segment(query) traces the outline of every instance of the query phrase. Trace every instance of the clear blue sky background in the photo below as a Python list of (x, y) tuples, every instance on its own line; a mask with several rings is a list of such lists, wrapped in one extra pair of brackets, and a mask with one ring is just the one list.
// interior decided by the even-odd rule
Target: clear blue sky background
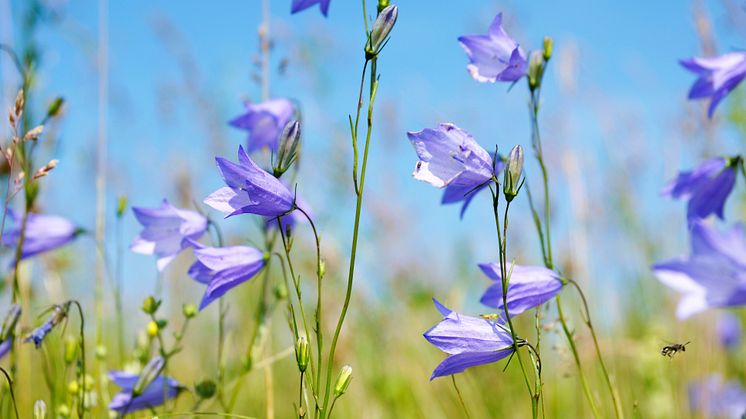
[[(517, 142), (530, 148), (526, 89), (522, 82), (508, 93), (506, 85), (479, 84), (471, 79), (464, 68), (468, 60), (456, 40), (459, 35), (485, 32), (494, 14), (503, 10), (506, 28), (528, 50), (540, 47), (544, 34), (555, 37), (555, 60), (546, 79), (544, 120), (551, 165), (558, 172), (563, 151), (574, 149), (585, 163), (580, 175), (588, 181), (588, 200), (603, 199), (606, 185), (595, 183), (611, 146), (628, 151), (634, 142), (644, 172), (628, 174), (629, 187), (640, 189), (639, 211), (653, 224), (662, 213), (677, 218), (670, 235), (684, 239), (684, 206), (659, 199), (657, 191), (674, 170), (695, 163), (698, 155), (683, 147), (672, 154), (665, 147), (684, 135), (678, 125), (687, 114), (699, 121), (705, 111), (686, 104), (686, 93), (694, 78), (679, 67), (676, 60), (700, 53), (701, 47), (694, 27), (693, 4), (679, 1), (514, 2), (401, 0), (399, 20), (379, 65), (381, 77), (369, 196), (375, 206), (394, 207), (401, 235), (396, 242), (409, 250), (399, 257), (429, 260), (455, 274), (453, 251), (466, 242), (475, 255), (470, 264), (490, 260), (495, 253), (488, 199), (478, 199), (463, 221), (458, 220), (458, 207), (439, 207), (440, 191), (410, 179), (415, 158), (404, 132), (451, 121), (471, 132), (485, 148), (506, 150)], [(232, 158), (246, 136), (223, 123), (240, 112), (242, 99), (260, 99), (260, 89), (251, 79), (261, 13), (260, 0), (245, 1), (110, 1), (108, 17), (110, 69), (108, 132), (110, 166), (109, 211), (112, 215), (117, 195), (126, 194), (133, 205), (155, 206), (163, 196), (176, 201), (175, 174), (189, 171), (195, 196), (201, 198), (221, 185), (213, 166), (213, 136), (222, 153)], [(328, 176), (348, 176), (348, 171), (333, 173), (341, 149), (347, 153), (346, 116), (353, 111), (362, 58), (363, 33), (360, 6), (356, 0), (332, 0), (327, 20), (315, 8), (290, 16), (290, 0), (271, 0), (271, 33), (275, 42), (271, 95), (291, 97), (301, 103), (304, 120), (305, 150), (299, 190), (318, 210), (321, 226), (331, 230), (346, 255), (351, 217), (351, 192), (333, 187)], [(98, 117), (96, 55), (99, 8), (96, 1), (55, 2), (63, 17), (60, 22), (44, 26), (36, 36), (44, 54), (36, 100), (38, 106), (59, 93), (67, 99), (67, 113), (59, 129), (62, 147), (44, 152), (62, 162), (46, 182), (45, 209), (92, 228), (94, 223), (94, 180), (92, 176)], [(727, 9), (719, 2), (708, 2), (704, 8), (712, 19), (720, 52), (743, 47), (743, 38), (727, 21), (742, 8)], [(127, 254), (125, 261), (128, 291), (140, 296), (155, 273), (152, 258)], [(558, 246), (561, 250), (572, 216), (566, 183), (558, 177), (553, 186), (558, 224)], [(1, 41), (17, 45), (22, 1), (2, 0)], [(172, 47), (155, 30), (165, 22), (173, 28), (194, 67), (195, 83), (188, 83)], [(536, 245), (524, 204), (518, 204), (515, 217), (520, 219), (516, 242), (535, 249)], [(14, 94), (12, 67), (4, 60), (0, 95), (6, 105)], [(628, 261), (597, 256), (593, 265), (618, 266), (613, 276), (624, 277)], [(362, 246), (368, 273), (378, 264), (375, 248)], [(128, 215), (123, 236), (128, 240), (138, 231), (132, 215)], [(246, 218), (223, 222), (226, 229), (242, 230)], [(284, 77), (273, 71), (284, 57), (290, 60)], [(473, 292), (479, 292), (485, 283), (474, 268)], [(684, 252), (686, 245), (680, 241), (669, 246), (669, 252)], [(615, 228), (597, 235), (613, 244)], [(189, 89), (208, 101), (197, 107)], [(534, 251), (522, 263), (540, 263)], [(635, 260), (636, 271), (645, 271), (645, 260)], [(696, 143), (703, 133), (696, 129), (689, 137)], [(75, 250), (91, 249), (90, 243), (78, 243)], [(590, 243), (593, 249), (606, 248), (607, 243)], [(738, 152), (734, 145), (726, 142), (727, 152)], [(207, 127), (205, 119), (219, 122)], [(372, 287), (369, 277), (362, 286)], [(571, 242), (564, 251), (573, 253)]]

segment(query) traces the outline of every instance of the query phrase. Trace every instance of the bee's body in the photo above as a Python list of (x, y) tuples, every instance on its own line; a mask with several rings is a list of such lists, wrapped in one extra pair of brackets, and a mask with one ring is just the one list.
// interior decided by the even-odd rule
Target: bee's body
[(678, 352), (685, 352), (686, 348), (686, 345), (690, 343), (689, 341), (683, 344), (672, 344), (664, 346), (661, 350), (661, 355), (671, 358)]

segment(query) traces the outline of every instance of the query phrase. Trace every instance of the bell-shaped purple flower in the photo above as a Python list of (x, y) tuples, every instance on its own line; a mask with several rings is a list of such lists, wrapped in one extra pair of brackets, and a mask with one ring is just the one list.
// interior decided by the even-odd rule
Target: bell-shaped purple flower
[(423, 334), (430, 343), (449, 355), (446, 359), (437, 366), (433, 372), (431, 379), (461, 372), (470, 367), (495, 362), (510, 355), (513, 351), (513, 340), (510, 332), (500, 323), (493, 320), (468, 316), (452, 311), (433, 299), (436, 309), (445, 317), (438, 324)]
[(255, 104), (245, 104), (246, 112), (230, 121), (229, 125), (249, 132), (247, 147), (249, 153), (268, 147), (273, 152), (277, 151), (280, 136), (285, 125), (289, 123), (294, 114), (294, 105), (290, 100), (282, 98), (278, 98)]
[[(558, 273), (545, 267), (514, 265), (509, 276), (507, 299), (508, 313), (512, 317), (532, 308), (543, 304), (555, 296), (564, 287)], [(484, 274), (495, 282), (487, 288), (480, 301), (484, 305), (498, 309), (500, 315), (504, 315), (502, 285), (500, 265), (496, 263), (488, 263), (479, 265)]]
[(265, 265), (267, 259), (262, 251), (250, 246), (231, 246), (218, 248), (212, 247), (195, 247), (194, 253), (198, 260), (189, 268), (188, 275), (199, 282), (205, 284), (207, 288), (200, 304), (200, 310), (223, 295), (231, 289), (254, 277)]
[(207, 218), (194, 211), (173, 207), (165, 198), (159, 208), (151, 208), (133, 207), (133, 211), (138, 221), (143, 225), (144, 229), (133, 241), (129, 248), (134, 252), (144, 254), (155, 254), (157, 258), (157, 269), (162, 272), (168, 264), (184, 249), (190, 246), (191, 240), (198, 240), (207, 229), (208, 223)]
[(122, 371), (113, 371), (109, 373), (109, 379), (122, 389), (114, 396), (109, 404), (109, 409), (122, 414), (153, 408), (164, 404), (166, 400), (174, 398), (184, 389), (176, 380), (166, 377), (159, 376), (152, 381), (139, 396), (133, 397), (132, 392), (139, 379), (140, 375)]
[(498, 81), (515, 82), (526, 74), (528, 67), (528, 63), (525, 54), (516, 41), (509, 36), (502, 27), (502, 13), (498, 13), (490, 26), (487, 35), (474, 35), (462, 36), (457, 39), (468, 55), (470, 62), (467, 66), (467, 70), (474, 79), (480, 82), (494, 82)]
[(680, 173), (676, 178), (669, 182), (661, 192), (662, 195), (677, 199), (688, 199), (687, 218), (690, 224), (699, 219), (703, 219), (712, 214), (716, 214), (719, 218), (724, 219), (724, 205), (735, 184), (736, 176), (736, 170), (738, 163), (738, 158), (715, 158), (704, 162), (692, 171)]
[(690, 383), (689, 388), (689, 403), (692, 414), (698, 417), (711, 417), (741, 419), (746, 412), (746, 391), (735, 380), (724, 383), (722, 377), (718, 374), (713, 374), (697, 382)]
[(658, 279), (665, 285), (683, 294), (677, 308), (677, 316), (682, 319), (710, 308), (734, 307), (746, 304), (746, 243), (743, 225), (737, 224), (723, 232), (700, 221), (693, 224), (691, 228), (691, 254), (655, 264), (652, 268)]
[(311, 7), (314, 5), (319, 4), (321, 12), (325, 16), (329, 15), (328, 14), (329, 5), (331, 0), (293, 0), (292, 2), (291, 13), (295, 14), (296, 13)]
[[(445, 188), (442, 203), (447, 204), (464, 201), (461, 212), (462, 217), (471, 200), (480, 189), (485, 188), (493, 175), (493, 159), (488, 152), (479, 145), (470, 134), (451, 123), (442, 123), (435, 129), (426, 128), (418, 132), (407, 132), (408, 138), (414, 147), (419, 159), (417, 163), (413, 174), (414, 178), (428, 183), (439, 188)], [(503, 166), (503, 162), (499, 161), (495, 165), (495, 173), (499, 172)]]
[(288, 213), (294, 208), (294, 196), (290, 191), (281, 181), (262, 169), (247, 155), (242, 146), (238, 148), (238, 164), (220, 157), (216, 157), (217, 166), (227, 186), (219, 189), (205, 198), (203, 202), (213, 208), (226, 214), (226, 218), (235, 215), (246, 213), (256, 214), (268, 217), (274, 217)]
[[(25, 259), (63, 246), (72, 241), (82, 230), (77, 227), (65, 218), (57, 216), (29, 213), (24, 236), (24, 241), (21, 253), (21, 259)], [(2, 239), (4, 246), (13, 248), (18, 245), (23, 216), (8, 208), (7, 215), (12, 224), (5, 232)]]
[(722, 99), (730, 93), (746, 76), (746, 52), (731, 52), (719, 56), (706, 58), (696, 57), (679, 61), (681, 65), (699, 77), (692, 86), (689, 93), (689, 99), (695, 99), (710, 98), (710, 104), (708, 108), (708, 116), (712, 117), (715, 109)]
[(717, 324), (717, 333), (721, 344), (727, 349), (734, 349), (738, 347), (742, 338), (742, 330), (741, 323), (738, 316), (728, 312), (724, 312), (720, 317)]

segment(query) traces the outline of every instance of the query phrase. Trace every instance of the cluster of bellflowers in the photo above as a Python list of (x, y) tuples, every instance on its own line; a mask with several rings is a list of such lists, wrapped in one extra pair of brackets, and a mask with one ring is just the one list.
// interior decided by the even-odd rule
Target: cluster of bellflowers
[[(433, 371), (431, 379), (459, 373), (470, 367), (495, 362), (511, 355), (520, 347), (529, 344), (525, 339), (517, 337), (509, 324), (510, 318), (542, 305), (554, 297), (563, 287), (566, 282), (557, 271), (541, 266), (507, 264), (502, 254), (499, 262), (483, 263), (477, 265), (490, 281), (479, 302), (498, 311), (476, 317), (455, 312), (434, 299), (434, 304), (444, 319), (423, 334), (429, 342), (448, 355)], [(496, 210), (501, 190), (504, 204), (508, 205), (517, 196), (523, 185), (524, 150), (521, 145), (514, 146), (506, 157), (488, 153), (469, 132), (448, 121), (435, 127), (406, 133), (418, 157), (412, 177), (444, 190), (441, 204), (460, 203), (460, 217), (464, 216), (469, 205), (476, 196), (486, 190), (492, 191)], [(486, 83), (503, 82), (514, 83), (527, 76), (530, 70), (526, 54), (517, 42), (507, 34), (502, 25), (502, 14), (497, 14), (485, 35), (470, 35), (457, 38), (469, 58), (468, 72), (475, 81)], [(549, 40), (546, 48), (552, 48)]]
[[(687, 254), (658, 262), (651, 267), (659, 282), (681, 295), (676, 310), (676, 316), (683, 320), (712, 309), (722, 310), (716, 329), (720, 342), (729, 355), (741, 342), (741, 325), (737, 316), (726, 310), (746, 306), (746, 232), (742, 223), (729, 223), (725, 216), (726, 202), (733, 191), (739, 173), (744, 173), (744, 162), (741, 154), (711, 158), (702, 162), (692, 170), (682, 172), (668, 183), (661, 192), (663, 196), (687, 202), (686, 223), (689, 232), (690, 250)], [(712, 57), (697, 57), (681, 60), (680, 65), (697, 76), (689, 92), (689, 99), (708, 100), (707, 116), (712, 119), (719, 103), (740, 84), (746, 75), (746, 53), (739, 51)], [(721, 375), (713, 374), (689, 385), (689, 399), (692, 412), (715, 417), (741, 417), (746, 411), (746, 392), (737, 381), (723, 382)]]

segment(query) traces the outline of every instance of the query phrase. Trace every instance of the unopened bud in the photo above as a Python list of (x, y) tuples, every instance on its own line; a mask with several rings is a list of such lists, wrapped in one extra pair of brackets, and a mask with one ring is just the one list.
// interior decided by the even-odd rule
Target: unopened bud
[(13, 304), (6, 315), (2, 325), (2, 329), (0, 332), (0, 342), (2, 342), (9, 338), (13, 336), (16, 326), (21, 314), (22, 310), (20, 305)]
[(19, 120), (23, 112), (24, 102), (25, 104), (25, 99), (24, 90), (20, 89), (16, 97), (14, 105), (13, 114), (15, 117), (15, 121)]
[(276, 165), (273, 169), (276, 177), (280, 176), (288, 170), (295, 162), (298, 156), (298, 147), (301, 134), (300, 124), (296, 119), (286, 124), (281, 134), (278, 149)]
[(368, 42), (366, 46), (366, 55), (370, 57), (378, 55), (388, 37), (396, 22), (398, 14), (398, 7), (395, 5), (390, 5), (381, 10), (373, 25)]
[(309, 344), (305, 336), (300, 336), (297, 341), (295, 347), (296, 358), (298, 367), (300, 372), (305, 372), (307, 368), (309, 361), (310, 355), (310, 351)]
[(34, 405), (33, 415), (33, 419), (46, 419), (47, 415), (47, 407), (46, 403), (42, 400), (37, 400)]
[(147, 332), (148, 336), (153, 337), (157, 336), (159, 331), (159, 329), (158, 324), (154, 321), (150, 321), (147, 326)]
[(195, 385), (195, 393), (202, 399), (210, 399), (216, 394), (217, 388), (215, 381), (209, 380), (204, 380), (200, 382)]
[(511, 150), (507, 158), (506, 165), (504, 171), (503, 192), (507, 201), (510, 202), (517, 195), (520, 188), (520, 180), (523, 168), (524, 160), (523, 148), (519, 145), (515, 145)]
[(532, 51), (529, 60), (528, 77), (529, 87), (532, 91), (536, 89), (540, 84), (543, 76), (544, 66), (544, 62), (543, 53), (539, 51)]
[(49, 118), (56, 117), (60, 112), (64, 103), (64, 98), (62, 97), (57, 97), (49, 106), (47, 110), (47, 117)]
[(283, 284), (279, 284), (274, 287), (274, 294), (276, 299), (279, 300), (283, 300), (287, 298), (288, 296), (288, 291), (287, 287)]
[(78, 342), (77, 338), (70, 336), (65, 340), (64, 353), (64, 360), (67, 365), (71, 364), (75, 361), (77, 357), (78, 347)]
[(161, 303), (161, 302), (157, 300), (152, 296), (148, 296), (143, 302), (142, 307), (142, 311), (146, 314), (150, 315), (156, 313)]
[(132, 396), (136, 397), (142, 394), (145, 389), (158, 377), (165, 366), (165, 361), (163, 357), (157, 356), (149, 361), (145, 366), (141, 372), (136, 383), (135, 384), (132, 389)]
[(44, 127), (43, 125), (39, 125), (28, 131), (24, 136), (24, 141), (33, 141), (37, 140), (39, 136), (43, 133)]
[(545, 38), (544, 36), (543, 47), (543, 55), (544, 61), (548, 61), (551, 59), (553, 51), (553, 40), (551, 37), (547, 36)]
[(193, 304), (184, 304), (182, 309), (184, 317), (190, 319), (196, 316), (197, 312), (198, 312), (197, 307)]
[(127, 205), (127, 199), (126, 195), (120, 195), (118, 199), (116, 213), (117, 217), (121, 218), (123, 215), (126, 209)]
[(344, 394), (349, 386), (352, 376), (352, 367), (346, 364), (341, 370), (334, 387), (334, 396), (339, 397)]
[(378, 0), (377, 11), (379, 15), (385, 8), (389, 6), (390, 2), (389, 0)]

